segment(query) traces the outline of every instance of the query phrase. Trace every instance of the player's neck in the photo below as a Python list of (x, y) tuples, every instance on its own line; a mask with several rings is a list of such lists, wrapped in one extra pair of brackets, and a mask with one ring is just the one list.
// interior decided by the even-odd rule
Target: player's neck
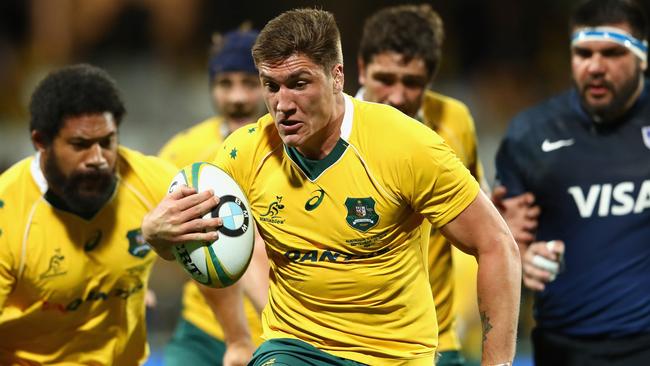
[(341, 135), (341, 127), (345, 114), (345, 98), (341, 92), (335, 98), (335, 102), (330, 120), (322, 130), (311, 139), (308, 143), (296, 148), (299, 153), (305, 157), (312, 160), (321, 160), (330, 154), (337, 144)]

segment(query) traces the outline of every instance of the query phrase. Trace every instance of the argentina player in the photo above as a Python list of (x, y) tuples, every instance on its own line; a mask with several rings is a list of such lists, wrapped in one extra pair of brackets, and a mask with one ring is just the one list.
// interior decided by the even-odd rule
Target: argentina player
[[(496, 160), (498, 180), (506, 187), (511, 202), (528, 192), (535, 196), (534, 206), (519, 208), (520, 218), (540, 207), (538, 225), (533, 243), (521, 242), (525, 286), (536, 291), (535, 311), (536, 325), (533, 336), (535, 362), (539, 365), (650, 365), (650, 222), (650, 102), (647, 83), (643, 74), (647, 66), (647, 20), (641, 6), (630, 0), (593, 0), (578, 6), (571, 19), (571, 54), (574, 88), (524, 112), (514, 118), (500, 147)], [(506, 198), (504, 218), (512, 217), (514, 206)], [(509, 220), (512, 232), (523, 228)], [(537, 223), (528, 219), (531, 228)], [(564, 269), (560, 264), (563, 256)]]

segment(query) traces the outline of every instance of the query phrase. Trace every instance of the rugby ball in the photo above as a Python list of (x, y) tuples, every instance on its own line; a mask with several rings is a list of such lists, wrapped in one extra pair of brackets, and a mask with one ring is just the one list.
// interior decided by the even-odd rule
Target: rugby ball
[(218, 239), (212, 243), (206, 242), (187, 242), (171, 248), (175, 258), (195, 281), (210, 287), (221, 288), (232, 285), (244, 274), (252, 257), (254, 246), (254, 226), (249, 204), (241, 188), (229, 175), (215, 165), (203, 162), (198, 162), (187, 166), (180, 170), (171, 183), (169, 189), (170, 193), (184, 185), (194, 188), (199, 192), (211, 189), (220, 199), (218, 206), (204, 216), (204, 218), (219, 217), (223, 219), (223, 226), (218, 229)]

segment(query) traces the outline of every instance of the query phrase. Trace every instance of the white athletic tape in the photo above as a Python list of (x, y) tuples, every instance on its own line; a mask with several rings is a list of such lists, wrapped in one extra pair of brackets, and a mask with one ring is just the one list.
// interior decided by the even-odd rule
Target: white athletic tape
[(553, 252), (556, 242), (553, 239), (552, 241), (548, 241), (546, 244), (547, 251), (548, 250), (552, 252)]
[(573, 33), (571, 41), (571, 46), (587, 41), (607, 41), (619, 44), (627, 48), (638, 57), (642, 61), (647, 62), (648, 43), (646, 39), (641, 40), (636, 38), (624, 30), (616, 27), (606, 27), (589, 27), (578, 29)]
[(532, 262), (534, 266), (547, 271), (551, 273), (554, 279), (554, 277), (559, 271), (559, 263), (555, 261), (550, 260), (540, 255), (534, 255)]

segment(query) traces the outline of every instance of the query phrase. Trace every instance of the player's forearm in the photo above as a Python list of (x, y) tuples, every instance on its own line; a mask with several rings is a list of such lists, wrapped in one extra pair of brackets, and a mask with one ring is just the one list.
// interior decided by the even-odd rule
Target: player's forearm
[(478, 285), (477, 283), (479, 310), (483, 331), (483, 340), (482, 365), (494, 365), (513, 361), (515, 351), (517, 322), (519, 312), (521, 277), (521, 266), (517, 248), (510, 238), (508, 244), (495, 245), (493, 250), (486, 253), (479, 253)]
[(243, 290), (240, 282), (229, 287), (220, 289), (208, 288), (200, 285), (200, 289), (223, 329), (226, 343), (233, 342), (251, 342), (251, 336), (244, 310), (243, 301)]
[(269, 275), (269, 264), (265, 249), (265, 245), (261, 237), (256, 232), (255, 243), (255, 247), (252, 259), (246, 272), (240, 281), (242, 282), (245, 294), (251, 301), (258, 312), (261, 313), (268, 301)]

